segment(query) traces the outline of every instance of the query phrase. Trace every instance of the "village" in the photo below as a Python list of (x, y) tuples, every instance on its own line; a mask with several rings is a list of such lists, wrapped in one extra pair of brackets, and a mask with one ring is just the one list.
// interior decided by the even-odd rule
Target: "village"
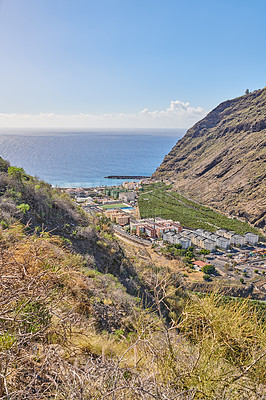
[(89, 188), (73, 188), (65, 189), (86, 212), (90, 214), (100, 213), (109, 219), (116, 233), (129, 240), (148, 246), (152, 246), (162, 251), (173, 246), (179, 249), (193, 249), (199, 256), (192, 260), (194, 270), (201, 270), (206, 265), (212, 264), (222, 275), (233, 278), (240, 274), (245, 277), (245, 281), (251, 280), (257, 274), (264, 275), (266, 271), (266, 246), (260, 242), (257, 234), (248, 231), (243, 235), (237, 234), (233, 231), (228, 231), (224, 229), (218, 229), (214, 232), (201, 229), (191, 229), (185, 228), (177, 221), (167, 220), (157, 216), (153, 218), (140, 218), (137, 199), (142, 187), (142, 182), (124, 182), (121, 186)]

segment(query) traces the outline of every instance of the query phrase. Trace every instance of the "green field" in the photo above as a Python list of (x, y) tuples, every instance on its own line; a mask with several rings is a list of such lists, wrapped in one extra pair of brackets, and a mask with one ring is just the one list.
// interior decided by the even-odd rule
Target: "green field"
[(193, 229), (199, 228), (214, 232), (217, 228), (221, 228), (235, 231), (236, 233), (243, 234), (247, 232), (251, 232), (258, 233), (258, 230), (252, 227), (248, 223), (229, 218), (207, 207), (190, 200), (175, 192), (171, 191), (171, 186), (167, 186), (164, 184), (153, 184), (144, 186), (144, 191), (139, 197), (138, 202), (141, 218), (152, 217), (160, 217), (173, 220), (178, 221), (184, 226)]
[(104, 210), (109, 209), (118, 208), (122, 208), (126, 207), (126, 205), (122, 203), (116, 203), (114, 204), (107, 204), (102, 206), (102, 207)]

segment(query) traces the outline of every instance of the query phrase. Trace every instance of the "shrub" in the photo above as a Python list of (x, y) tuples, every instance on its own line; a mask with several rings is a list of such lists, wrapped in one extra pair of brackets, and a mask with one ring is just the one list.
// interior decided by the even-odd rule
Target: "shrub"
[(206, 274), (211, 275), (209, 274), (214, 274), (216, 271), (215, 267), (213, 265), (209, 264), (206, 265), (202, 267), (202, 272), (204, 272)]
[(22, 182), (22, 179), (26, 176), (25, 172), (23, 168), (19, 168), (14, 166), (10, 166), (9, 168), (8, 166), (8, 175), (13, 177), (19, 181), (20, 182)]
[(206, 255), (210, 253), (210, 250), (202, 249), (200, 250), (200, 254)]
[(23, 308), (22, 315), (23, 320), (22, 325), (24, 326), (25, 332), (30, 333), (35, 333), (39, 331), (43, 328), (48, 326), (49, 325), (51, 320), (51, 316), (48, 310), (45, 305), (41, 304), (41, 302), (37, 301), (31, 301)]
[(10, 167), (10, 163), (9, 162), (5, 160), (0, 157), (0, 171), (3, 172), (7, 172), (9, 167)]
[(23, 212), (23, 214), (26, 214), (26, 210), (27, 212), (30, 208), (29, 204), (25, 203), (21, 203), (21, 204), (17, 206), (17, 209)]

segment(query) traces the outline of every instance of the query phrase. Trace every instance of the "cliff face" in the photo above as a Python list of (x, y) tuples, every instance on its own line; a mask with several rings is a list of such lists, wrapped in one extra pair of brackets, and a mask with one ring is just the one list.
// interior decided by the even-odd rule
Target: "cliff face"
[(266, 226), (266, 87), (241, 97), (223, 102), (189, 130), (183, 138), (179, 140), (151, 177), (155, 180), (161, 179), (173, 182), (175, 189), (192, 198), (229, 214), (245, 218), (257, 227), (265, 230)]

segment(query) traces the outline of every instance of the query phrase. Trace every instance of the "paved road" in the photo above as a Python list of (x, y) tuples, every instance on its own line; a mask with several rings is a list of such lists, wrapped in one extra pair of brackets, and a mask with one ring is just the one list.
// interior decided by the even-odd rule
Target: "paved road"
[(111, 224), (115, 232), (129, 240), (146, 246), (151, 246), (151, 241), (143, 239), (140, 238), (126, 232), (118, 225)]

